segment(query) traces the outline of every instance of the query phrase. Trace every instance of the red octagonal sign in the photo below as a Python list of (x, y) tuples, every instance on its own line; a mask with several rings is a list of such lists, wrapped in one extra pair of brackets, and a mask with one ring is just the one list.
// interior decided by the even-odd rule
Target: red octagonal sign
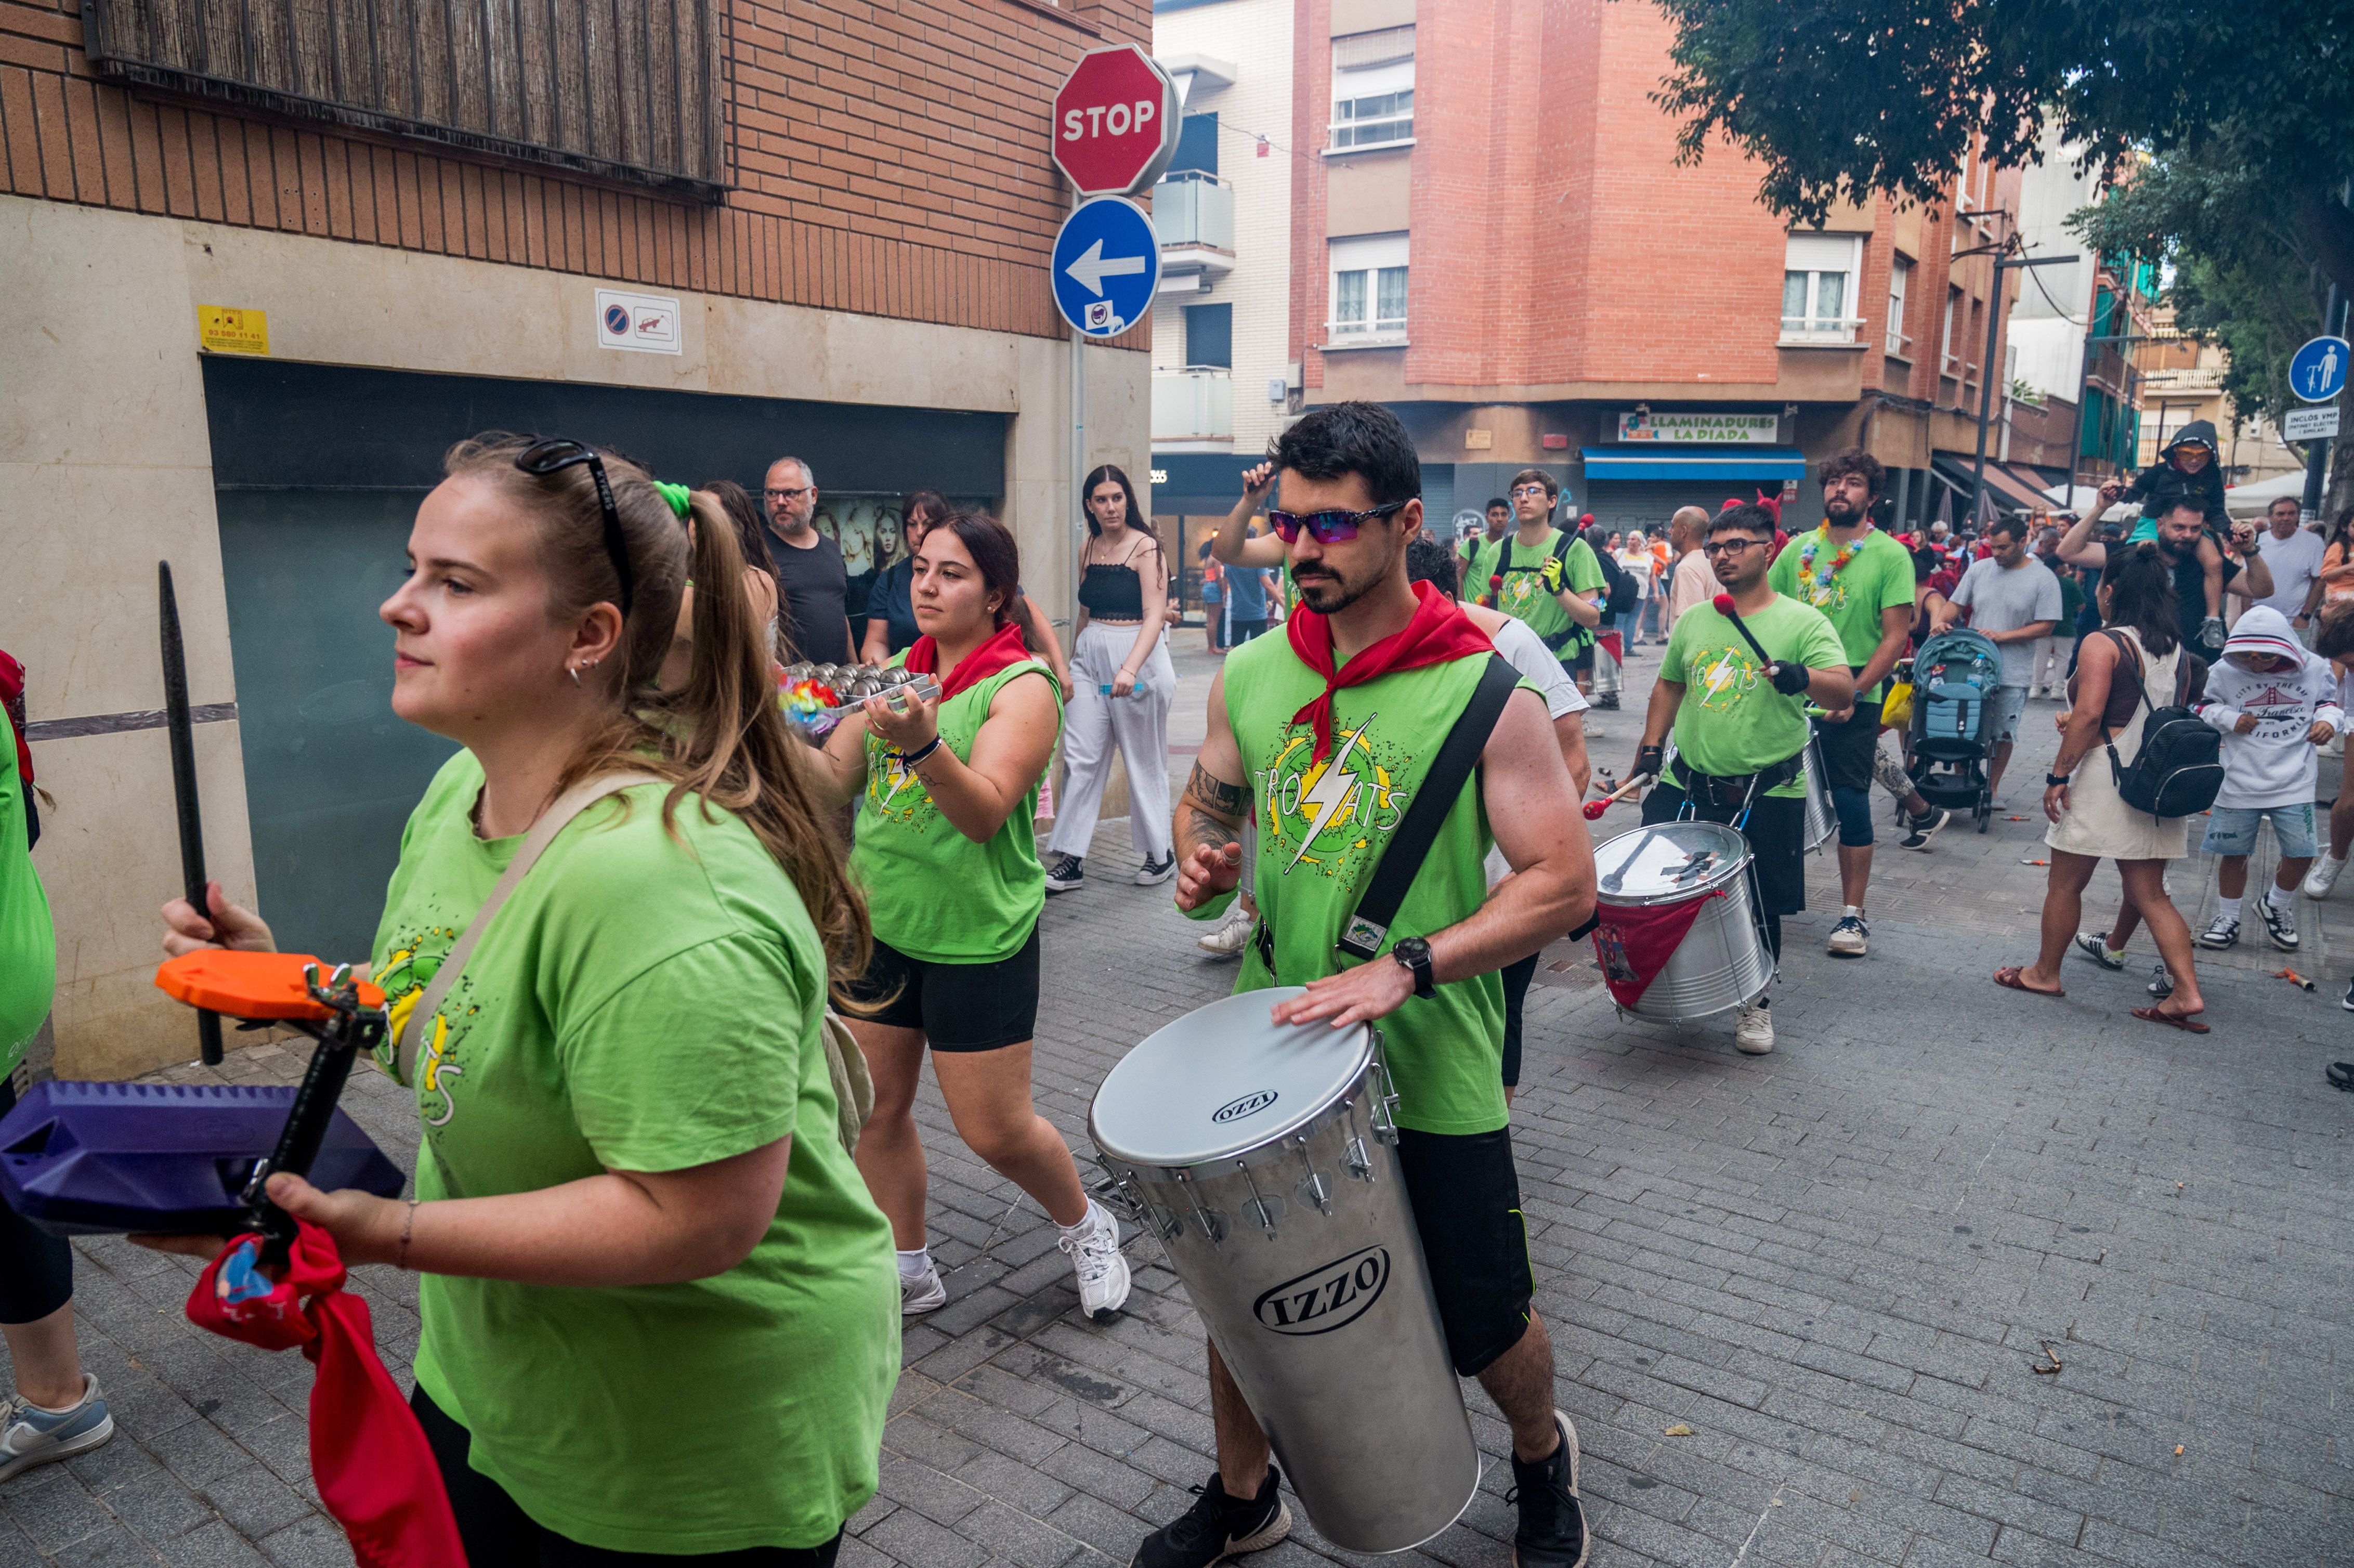
[(1181, 130), (1179, 100), (1173, 82), (1142, 48), (1127, 45), (1090, 51), (1080, 59), (1054, 99), (1053, 161), (1082, 196), (1133, 194), (1156, 181), (1174, 155)]

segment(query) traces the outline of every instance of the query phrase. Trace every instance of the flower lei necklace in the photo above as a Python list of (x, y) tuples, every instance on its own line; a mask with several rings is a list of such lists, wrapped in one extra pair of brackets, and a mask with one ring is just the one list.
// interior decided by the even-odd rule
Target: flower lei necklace
[(1810, 534), (1800, 546), (1799, 567), (1801, 579), (1810, 578), (1819, 588), (1829, 588), (1834, 577), (1856, 556), (1865, 535), (1862, 532), (1840, 548), (1829, 565), (1817, 571), (1815, 563), (1821, 546), (1828, 538), (1828, 528), (1825, 524)]

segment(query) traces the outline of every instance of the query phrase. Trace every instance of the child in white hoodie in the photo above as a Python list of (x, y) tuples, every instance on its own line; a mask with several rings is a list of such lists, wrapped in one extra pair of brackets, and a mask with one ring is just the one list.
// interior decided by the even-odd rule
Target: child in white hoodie
[(2280, 611), (2258, 605), (2240, 618), (2210, 674), (2197, 714), (2222, 735), (2223, 783), (2210, 817), (2201, 849), (2218, 857), (2218, 912), (2199, 940), (2207, 948), (2230, 948), (2238, 939), (2249, 856), (2255, 847), (2259, 823), (2271, 819), (2280, 859), (2274, 882), (2258, 909), (2274, 948), (2293, 952), (2299, 945), (2291, 899), (2317, 852), (2315, 815), (2317, 752), (2344, 723), (2336, 676), (2327, 661), (2310, 655)]

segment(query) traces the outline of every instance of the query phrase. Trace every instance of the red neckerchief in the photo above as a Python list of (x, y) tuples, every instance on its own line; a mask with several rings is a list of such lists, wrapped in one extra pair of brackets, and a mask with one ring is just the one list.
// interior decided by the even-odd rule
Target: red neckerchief
[(305, 1221), (301, 1222), (283, 1279), (273, 1282), (253, 1266), (260, 1238), (245, 1236), (223, 1250), (200, 1275), (185, 1308), (191, 1321), (212, 1331), (272, 1351), (298, 1347), (317, 1369), (309, 1407), (310, 1457), (313, 1479), (328, 1511), (344, 1529), (359, 1568), (462, 1568), (465, 1559), (440, 1470), (419, 1424), (376, 1353), (369, 1311), (364, 1299), (345, 1290), (345, 1271), (331, 1236)]
[[(973, 650), (942, 681), (942, 703), (1012, 665), (1032, 657), (1018, 623), (1008, 623)], [(929, 634), (919, 637), (906, 654), (905, 669), (916, 673), (937, 673), (938, 644)]]
[(1472, 623), (1455, 602), (1426, 582), (1414, 583), (1418, 605), (1405, 628), (1370, 645), (1351, 659), (1344, 670), (1334, 673), (1331, 624), (1326, 618), (1303, 606), (1292, 611), (1286, 622), (1288, 642), (1298, 658), (1326, 682), (1323, 693), (1294, 715), (1291, 724), (1312, 723), (1316, 740), (1310, 765), (1322, 761), (1331, 750), (1332, 696), (1339, 690), (1362, 684), (1387, 674), (1494, 651), (1492, 641)]

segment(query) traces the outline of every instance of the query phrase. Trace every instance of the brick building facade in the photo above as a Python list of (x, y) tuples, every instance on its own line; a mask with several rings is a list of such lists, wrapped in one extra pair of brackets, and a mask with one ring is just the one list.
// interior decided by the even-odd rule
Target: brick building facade
[[(35, 766), (58, 801), (37, 855), (60, 932), (56, 1062), (69, 1073), (111, 1076), (186, 1054), (186, 1020), (150, 988), (158, 906), (178, 884), (155, 646), (154, 561), (173, 561), (187, 631), (210, 867), (236, 898), (259, 901), (289, 947), (360, 957), (408, 802), (446, 748), (388, 718), (389, 645), (372, 612), (448, 441), (482, 428), (562, 432), (615, 444), (676, 479), (757, 481), (774, 456), (806, 454), (824, 498), (820, 522), (872, 569), (896, 547), (898, 498), (920, 484), (998, 509), (1023, 542), (1030, 592), (1057, 607), (1070, 595), (1071, 351), (1051, 302), (1045, 262), (1069, 199), (1048, 157), (1050, 95), (1084, 49), (1150, 37), (1147, 0), (917, 0), (881, 6), (750, 0), (632, 0), (590, 27), (574, 2), (471, 16), (433, 0), (264, 1), (211, 16), (161, 0), (0, 0), (0, 269), (24, 313), (0, 387), (0, 542), (11, 561), (0, 643), (28, 664)], [(1149, 465), (1147, 332), (1087, 349), (1086, 461)], [(599, 323), (669, 316), (660, 353), (606, 344)], [(267, 335), (200, 343), (199, 313), (227, 308)], [(612, 319), (612, 292), (654, 302)]]

